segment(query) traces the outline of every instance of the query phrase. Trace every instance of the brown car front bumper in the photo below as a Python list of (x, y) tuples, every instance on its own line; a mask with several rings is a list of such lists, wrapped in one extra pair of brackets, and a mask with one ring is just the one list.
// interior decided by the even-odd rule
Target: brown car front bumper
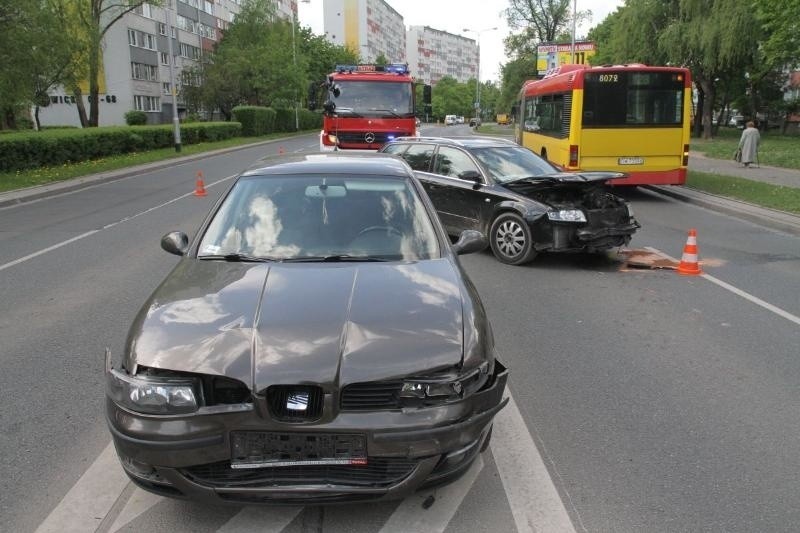
[[(483, 389), (464, 400), (436, 407), (366, 412), (339, 412), (329, 423), (295, 424), (280, 422), (259, 415), (257, 409), (170, 417), (145, 415), (129, 412), (107, 398), (107, 418), (117, 452), (126, 471), (135, 483), (146, 490), (167, 496), (217, 503), (328, 503), (401, 498), (422, 487), (449, 482), (460, 476), (489, 442), (493, 417), (509, 400), (502, 398), (508, 371), (497, 361), (493, 376)], [(260, 431), (284, 433), (363, 434), (366, 438), (367, 464), (235, 469), (230, 466), (232, 451), (231, 435), (232, 431)]]

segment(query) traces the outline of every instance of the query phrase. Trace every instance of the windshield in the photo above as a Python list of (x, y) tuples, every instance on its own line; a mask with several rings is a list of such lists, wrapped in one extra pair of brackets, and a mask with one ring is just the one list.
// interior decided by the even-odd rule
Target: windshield
[(340, 94), (338, 98), (331, 96), (339, 113), (348, 110), (364, 116), (393, 117), (397, 116), (406, 117), (413, 116), (412, 85), (407, 82), (349, 81), (336, 81), (340, 89)]
[(471, 153), (482, 163), (486, 170), (496, 181), (501, 183), (508, 182), (523, 178), (544, 176), (558, 172), (558, 169), (526, 148), (511, 146), (506, 147), (495, 147), (471, 149)]
[(587, 128), (596, 127), (642, 126), (646, 127), (661, 126), (681, 126), (683, 117), (684, 78), (681, 72), (637, 72), (612, 71), (608, 73), (587, 73), (584, 82), (583, 126)]
[(200, 244), (198, 258), (220, 258), (231, 257), (282, 261), (306, 258), (352, 260), (367, 258), (390, 260), (415, 260), (439, 257), (439, 248), (437, 238), (427, 213), (409, 181), (405, 179), (378, 177), (314, 176), (254, 176), (240, 179), (217, 211)]

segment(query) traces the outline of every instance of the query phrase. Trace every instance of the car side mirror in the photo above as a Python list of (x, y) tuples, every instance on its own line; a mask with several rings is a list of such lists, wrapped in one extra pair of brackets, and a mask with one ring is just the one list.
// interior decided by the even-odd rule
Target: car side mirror
[(184, 256), (188, 249), (189, 243), (188, 237), (184, 232), (174, 231), (163, 236), (161, 240), (161, 245), (162, 249), (172, 254), (180, 256)]
[(456, 243), (452, 245), (452, 248), (455, 253), (459, 255), (468, 254), (484, 250), (488, 246), (488, 242), (484, 235), (480, 232), (475, 230), (464, 230), (460, 235)]
[(473, 181), (477, 183), (482, 183), (482, 176), (478, 171), (474, 170), (466, 170), (458, 174), (458, 177), (461, 179)]

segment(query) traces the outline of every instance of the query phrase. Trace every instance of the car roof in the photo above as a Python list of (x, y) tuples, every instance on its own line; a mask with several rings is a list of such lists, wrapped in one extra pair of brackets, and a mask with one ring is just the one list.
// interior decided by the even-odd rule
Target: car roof
[(333, 152), (331, 153), (321, 153), (297, 155), (281, 155), (271, 156), (261, 159), (253, 166), (242, 174), (243, 177), (252, 176), (299, 174), (336, 174), (384, 176), (388, 177), (405, 178), (413, 176), (410, 169), (404, 161), (390, 155), (374, 153), (357, 153)]
[(518, 145), (511, 140), (502, 138), (490, 137), (480, 137), (476, 136), (447, 138), (441, 137), (422, 136), (418, 137), (399, 137), (391, 141), (387, 144), (410, 143), (434, 143), (443, 145), (458, 146), (466, 148), (506, 147)]

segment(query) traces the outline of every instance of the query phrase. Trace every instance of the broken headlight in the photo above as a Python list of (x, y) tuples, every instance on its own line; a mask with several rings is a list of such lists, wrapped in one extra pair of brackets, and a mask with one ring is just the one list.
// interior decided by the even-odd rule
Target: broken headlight
[(587, 220), (583, 211), (576, 209), (563, 209), (559, 210), (547, 211), (548, 219), (552, 221), (567, 222), (586, 222)]
[(407, 405), (428, 405), (460, 400), (469, 396), (481, 388), (488, 378), (490, 368), (488, 362), (483, 362), (480, 366), (463, 373), (450, 373), (418, 378), (410, 378), (404, 381), (398, 397)]
[(198, 409), (197, 392), (200, 388), (198, 379), (188, 377), (144, 376), (131, 376), (110, 368), (107, 372), (107, 394), (116, 403), (125, 408), (138, 413), (164, 415), (195, 413)]

